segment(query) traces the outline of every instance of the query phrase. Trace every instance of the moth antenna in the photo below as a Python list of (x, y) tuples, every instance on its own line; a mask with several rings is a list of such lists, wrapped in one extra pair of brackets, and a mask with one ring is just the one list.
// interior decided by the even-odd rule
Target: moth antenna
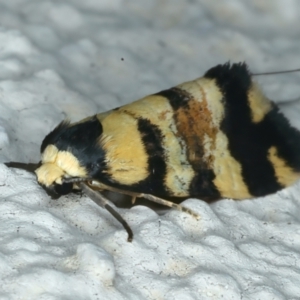
[(254, 76), (267, 75), (275, 75), (287, 73), (299, 72), (300, 70), (300, 68), (296, 69), (287, 70), (279, 71), (268, 72), (258, 73), (253, 73), (250, 75)]
[(15, 168), (25, 170), (29, 172), (34, 173), (34, 172), (37, 168), (41, 166), (41, 162), (37, 163), (31, 163), (13, 162), (7, 162), (3, 164), (10, 168)]
[(79, 185), (83, 192), (98, 205), (104, 208), (109, 212), (122, 224), (128, 235), (127, 241), (130, 242), (133, 240), (133, 233), (130, 227), (126, 221), (123, 218), (114, 208), (110, 206), (111, 201), (110, 201), (104, 197), (104, 196), (97, 192), (92, 189), (84, 183), (78, 180), (77, 182), (80, 182)]

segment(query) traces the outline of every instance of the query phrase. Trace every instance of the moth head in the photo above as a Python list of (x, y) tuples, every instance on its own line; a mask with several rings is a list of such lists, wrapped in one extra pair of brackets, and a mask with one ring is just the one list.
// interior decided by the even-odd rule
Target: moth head
[(51, 190), (60, 195), (64, 195), (70, 193), (75, 187), (73, 183), (66, 181), (66, 179), (75, 178), (79, 177), (84, 178), (87, 176), (87, 172), (85, 168), (81, 166), (77, 158), (71, 153), (67, 151), (61, 151), (54, 145), (48, 145), (42, 154), (42, 165), (34, 172), (36, 173), (38, 182), (47, 189)]
[(67, 120), (61, 123), (51, 132), (46, 136), (41, 146), (41, 166), (35, 172), (39, 183), (47, 189), (62, 195), (69, 193), (76, 187), (76, 183), (72, 183), (70, 179), (77, 178), (83, 179), (93, 177), (99, 165), (103, 166), (104, 154), (99, 144), (99, 140), (102, 133), (102, 126), (99, 120), (95, 116), (74, 124), (70, 124)]

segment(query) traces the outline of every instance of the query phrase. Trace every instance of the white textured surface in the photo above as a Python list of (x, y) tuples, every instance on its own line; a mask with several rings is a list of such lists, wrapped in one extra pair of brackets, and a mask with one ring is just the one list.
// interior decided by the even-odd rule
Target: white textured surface
[[(135, 235), (133, 243), (126, 243), (126, 232), (111, 216), (86, 197), (71, 195), (52, 201), (37, 184), (33, 175), (20, 170), (11, 170), (0, 164), (0, 299), (83, 299), (255, 299), (300, 299), (300, 185), (298, 184), (275, 195), (249, 201), (236, 202), (226, 199), (209, 205), (194, 198), (183, 203), (202, 215), (200, 222), (183, 213), (172, 210), (161, 216), (149, 208), (140, 206), (119, 210), (131, 226)], [(300, 8), (297, 0), (232, 1), (216, 2), (208, 0), (188, 1), (71, 0), (67, 1), (0, 0), (0, 161), (38, 162), (41, 140), (58, 122), (67, 117), (74, 120), (133, 101), (143, 96), (200, 76), (210, 67), (228, 61), (246, 61), (253, 72), (259, 72), (300, 67)], [(300, 103), (296, 101), (300, 96), (299, 73), (286, 75), (257, 78), (268, 96), (277, 101), (292, 101), (283, 105), (282, 109), (299, 128)]]

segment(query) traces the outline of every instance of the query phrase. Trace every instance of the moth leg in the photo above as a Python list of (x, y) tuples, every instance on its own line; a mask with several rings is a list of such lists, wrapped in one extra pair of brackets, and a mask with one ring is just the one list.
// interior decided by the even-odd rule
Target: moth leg
[(179, 204), (174, 203), (170, 201), (157, 197), (150, 194), (139, 194), (138, 197), (142, 197), (150, 201), (166, 206), (183, 212), (187, 213), (192, 216), (196, 218), (198, 220), (200, 219), (200, 215), (195, 212), (192, 210)]
[(133, 206), (133, 204), (135, 204), (137, 196), (136, 198), (136, 196), (132, 196), (131, 202)]
[(199, 220), (200, 218), (199, 214), (198, 214), (192, 210), (181, 205), (155, 196), (154, 195), (141, 193), (140, 194), (123, 190), (117, 188), (106, 186), (100, 183), (94, 181), (90, 181), (90, 185), (93, 187), (101, 186), (101, 188), (109, 190), (113, 192), (115, 192), (131, 196), (132, 198), (132, 203), (134, 204), (133, 200), (135, 201), (136, 198), (144, 198), (148, 200), (168, 207), (187, 213), (192, 216)]
[(84, 183), (80, 182), (78, 185), (87, 196), (91, 199), (98, 205), (104, 208), (112, 214), (123, 226), (126, 231), (127, 231), (128, 235), (127, 241), (130, 242), (133, 240), (133, 233), (129, 225), (128, 224), (116, 210), (111, 206), (110, 205), (111, 202), (102, 195), (94, 190)]
[[(93, 188), (103, 190), (101, 189), (108, 190), (114, 192), (131, 196), (133, 199), (140, 198), (144, 198), (150, 201), (169, 207), (186, 213), (194, 217), (198, 220), (200, 219), (200, 215), (195, 212), (194, 211), (179, 204), (174, 203), (174, 202), (163, 199), (150, 194), (138, 193), (131, 192), (108, 186), (101, 183), (92, 179), (86, 179), (84, 180), (88, 180), (88, 182), (89, 186)], [(82, 181), (85, 179), (80, 179)]]

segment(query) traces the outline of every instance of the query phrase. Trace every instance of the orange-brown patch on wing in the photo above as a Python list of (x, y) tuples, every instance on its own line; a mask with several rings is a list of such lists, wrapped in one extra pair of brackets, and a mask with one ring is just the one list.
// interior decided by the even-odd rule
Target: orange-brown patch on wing
[(185, 141), (187, 148), (189, 162), (190, 162), (195, 170), (201, 170), (202, 167), (210, 168), (210, 164), (213, 159), (210, 153), (206, 153), (208, 149), (204, 147), (205, 141), (208, 137), (212, 142), (211, 146), (213, 147), (216, 135), (218, 129), (212, 125), (212, 117), (207, 105), (207, 101), (204, 93), (199, 85), (202, 96), (202, 102), (194, 98), (192, 94), (190, 94), (186, 91), (182, 91), (189, 99), (187, 103), (175, 111), (175, 115), (178, 132)]
[(223, 95), (213, 79), (200, 78), (188, 85), (184, 84), (180, 86), (184, 93), (187, 93), (189, 98), (188, 104), (182, 107), (176, 111), (177, 126), (187, 145), (189, 162), (192, 164), (194, 169), (199, 172), (209, 169), (213, 171), (215, 175), (213, 182), (222, 197), (227, 197), (237, 199), (251, 198), (252, 197), (244, 180), (242, 174), (242, 166), (231, 154), (228, 148), (228, 138), (220, 128), (224, 115)]

